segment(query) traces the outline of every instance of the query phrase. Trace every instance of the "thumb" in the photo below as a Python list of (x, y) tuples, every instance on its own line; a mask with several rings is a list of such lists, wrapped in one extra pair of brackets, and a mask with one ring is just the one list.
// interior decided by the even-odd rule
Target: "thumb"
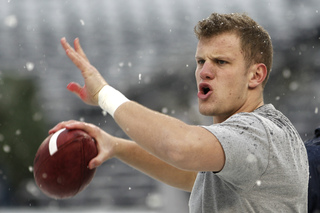
[(81, 87), (78, 83), (72, 82), (67, 85), (67, 89), (78, 96), (81, 100), (88, 104), (95, 105), (96, 105), (95, 103), (91, 101), (90, 97), (89, 97), (85, 86), (83, 87)]
[(101, 155), (98, 154), (98, 155), (89, 162), (88, 167), (90, 169), (94, 169), (101, 165), (104, 161), (101, 156)]
[(67, 85), (67, 89), (72, 92), (79, 96), (80, 96), (80, 95), (82, 88), (78, 83), (72, 82)]
[(111, 153), (102, 147), (101, 147), (99, 143), (97, 143), (98, 155), (92, 159), (91, 160), (88, 165), (89, 170), (90, 169), (93, 169), (99, 167), (104, 162), (108, 160), (113, 157), (112, 156)]

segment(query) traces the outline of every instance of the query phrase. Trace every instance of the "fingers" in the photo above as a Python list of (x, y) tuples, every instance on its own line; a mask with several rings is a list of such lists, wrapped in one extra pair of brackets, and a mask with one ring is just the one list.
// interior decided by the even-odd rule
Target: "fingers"
[(65, 37), (62, 37), (60, 41), (62, 46), (67, 53), (67, 51), (71, 51), (75, 52), (75, 51), (72, 46), (68, 43)]
[(68, 120), (70, 121), (64, 121), (57, 124), (56, 126), (49, 130), (49, 134), (55, 133), (57, 131), (64, 128), (69, 129), (78, 129), (82, 130), (86, 132), (92, 137), (98, 139), (96, 138), (100, 138), (101, 133), (99, 128), (96, 126), (92, 124), (87, 123), (73, 120)]
[(74, 48), (68, 43), (65, 37), (63, 37), (60, 41), (62, 46), (66, 52), (68, 51), (72, 52), (77, 53), (80, 57), (88, 62), (89, 62), (89, 61), (80, 44), (79, 38), (76, 38), (74, 41)]
[(91, 65), (88, 60), (84, 58), (78, 53), (73, 49), (72, 48), (70, 49), (66, 49), (66, 53), (69, 58), (82, 72), (83, 73), (85, 73), (85, 71), (90, 69), (92, 68)]
[(89, 62), (89, 61), (80, 44), (79, 39), (80, 38), (76, 38), (74, 41), (74, 47), (76, 52), (80, 55), (87, 61)]
[(64, 128), (69, 129), (79, 129), (83, 130), (87, 132), (88, 131), (84, 130), (89, 128), (85, 128), (85, 123), (73, 120), (68, 120), (70, 121), (64, 121), (57, 124), (56, 126), (49, 130), (49, 134), (51, 134), (57, 132), (59, 130)]
[(80, 43), (78, 38), (75, 39), (74, 43), (75, 49), (68, 43), (65, 37), (63, 37), (60, 41), (62, 46), (66, 52), (66, 53), (69, 58), (81, 71), (85, 71), (86, 69), (91, 68), (91, 65), (82, 48), (81, 47)]
[(51, 134), (55, 133), (56, 132), (61, 129), (66, 128), (66, 126), (67, 124), (73, 122), (77, 122), (75, 121), (64, 121), (66, 122), (61, 122), (56, 125), (56, 126), (51, 129), (50, 129), (48, 133)]
[(66, 39), (64, 36), (63, 39), (62, 37), (60, 41), (61, 43), (61, 44), (64, 49), (65, 50), (69, 49), (73, 49), (66, 40)]

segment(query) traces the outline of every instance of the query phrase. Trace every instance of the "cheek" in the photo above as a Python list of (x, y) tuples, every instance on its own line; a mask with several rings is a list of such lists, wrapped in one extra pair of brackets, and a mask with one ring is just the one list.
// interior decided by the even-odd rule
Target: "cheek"
[(198, 83), (200, 79), (199, 73), (196, 69), (195, 74), (195, 79), (197, 83)]
[(233, 84), (232, 90), (231, 88), (229, 91), (229, 97), (233, 99), (234, 100), (238, 100), (242, 99), (246, 97), (246, 94), (247, 88), (245, 84), (241, 83), (239, 85), (239, 83), (237, 84)]
[(232, 99), (241, 99), (243, 95), (244, 94), (246, 89), (246, 83), (245, 85), (244, 81), (238, 80), (240, 81), (233, 80), (236, 78), (229, 78), (232, 79), (227, 81), (220, 87), (223, 88), (225, 91), (225, 96)]

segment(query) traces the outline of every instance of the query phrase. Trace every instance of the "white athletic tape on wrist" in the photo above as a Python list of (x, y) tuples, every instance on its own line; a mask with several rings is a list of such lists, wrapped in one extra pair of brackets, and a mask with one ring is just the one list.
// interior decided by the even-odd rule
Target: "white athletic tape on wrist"
[(100, 91), (98, 95), (98, 100), (99, 106), (113, 117), (115, 112), (119, 106), (128, 101), (129, 101), (122, 93), (112, 87), (108, 85), (105, 85)]

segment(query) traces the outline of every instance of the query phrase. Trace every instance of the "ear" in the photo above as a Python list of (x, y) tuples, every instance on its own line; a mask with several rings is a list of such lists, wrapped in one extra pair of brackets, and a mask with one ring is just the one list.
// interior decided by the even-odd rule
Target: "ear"
[(249, 78), (249, 85), (248, 83), (249, 88), (253, 89), (262, 84), (265, 79), (267, 75), (267, 68), (265, 64), (261, 63), (257, 64), (255, 64), (251, 66), (250, 71)]

